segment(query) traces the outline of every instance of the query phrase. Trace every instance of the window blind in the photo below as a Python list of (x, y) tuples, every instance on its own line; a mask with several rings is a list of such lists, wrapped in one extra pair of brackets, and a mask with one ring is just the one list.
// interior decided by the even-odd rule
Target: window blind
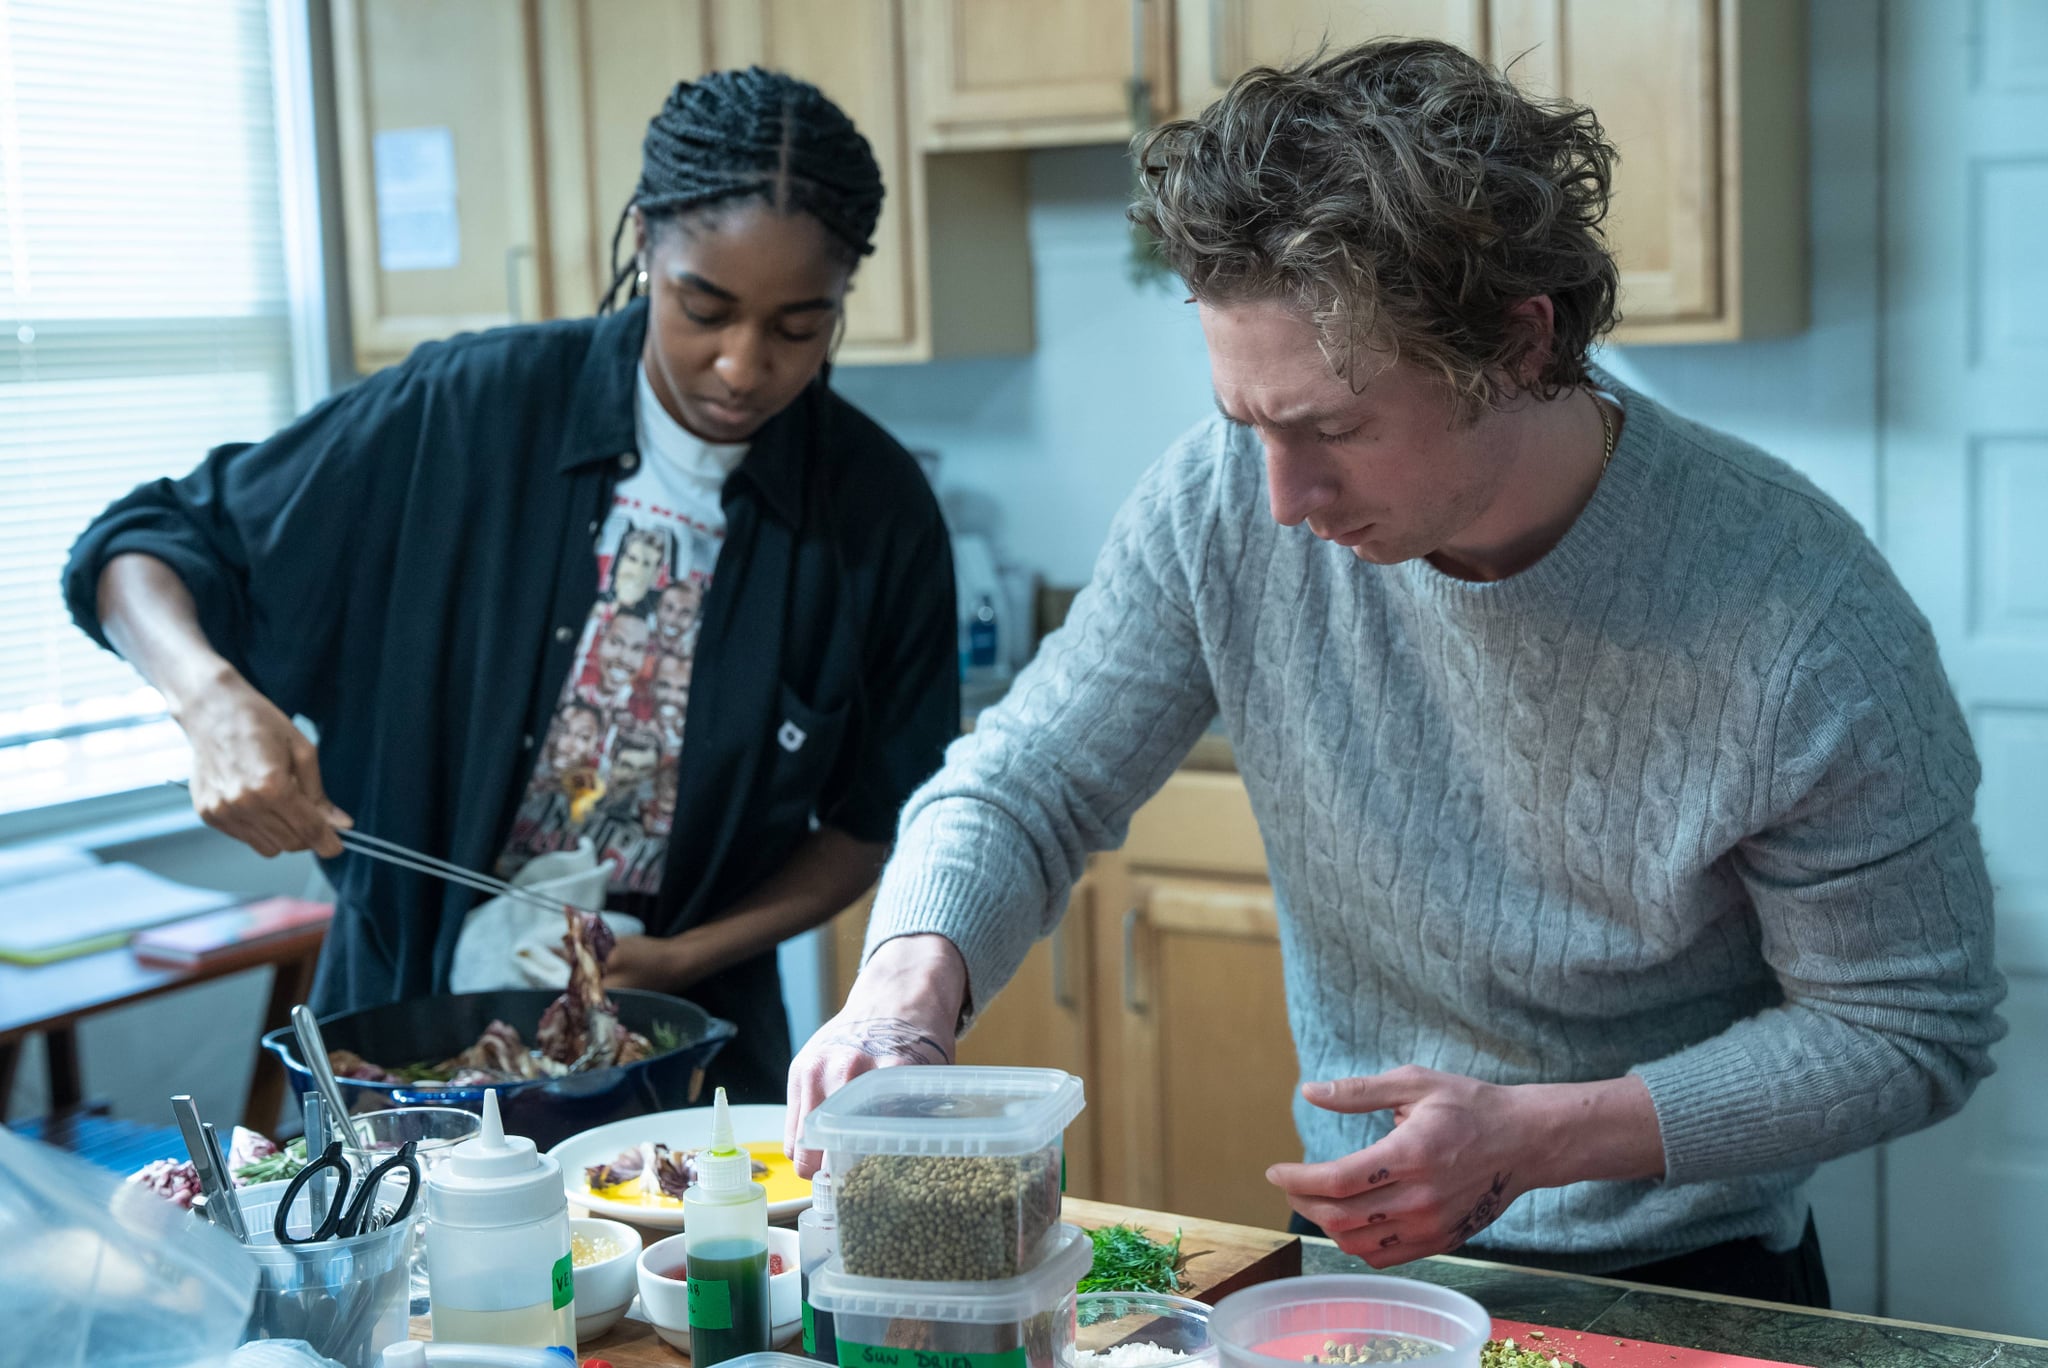
[(268, 0), (0, 0), (0, 617), (0, 811), (81, 796), (97, 763), (103, 789), (171, 777), (184, 762), (174, 729), (161, 722), (162, 701), (119, 659), (97, 648), (68, 621), (57, 580), (72, 540), (106, 504), (142, 481), (188, 471), (214, 443), (267, 436), (293, 414), (293, 371)]

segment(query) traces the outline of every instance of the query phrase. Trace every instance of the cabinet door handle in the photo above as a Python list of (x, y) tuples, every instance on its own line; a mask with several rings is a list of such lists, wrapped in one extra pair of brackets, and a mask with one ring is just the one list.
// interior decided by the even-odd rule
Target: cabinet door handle
[(1052, 994), (1057, 1008), (1070, 1011), (1076, 1009), (1078, 1005), (1071, 992), (1066, 944), (1067, 928), (1066, 918), (1064, 916), (1051, 936), (1051, 958)]
[(1134, 1014), (1145, 1014), (1149, 1006), (1139, 1000), (1137, 992), (1137, 934), (1143, 911), (1138, 907), (1131, 907), (1125, 912), (1122, 922), (1123, 962), (1122, 966), (1124, 1003), (1126, 1010)]
[(535, 249), (531, 246), (522, 244), (508, 247), (505, 256), (505, 276), (508, 320), (513, 323), (523, 322), (520, 280), (520, 261), (522, 257), (534, 255)]

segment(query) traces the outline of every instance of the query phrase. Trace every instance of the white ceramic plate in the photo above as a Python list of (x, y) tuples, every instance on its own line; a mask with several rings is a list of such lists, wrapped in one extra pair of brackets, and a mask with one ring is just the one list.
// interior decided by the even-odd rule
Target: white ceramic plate
[[(703, 1106), (630, 1118), (582, 1132), (556, 1145), (548, 1152), (560, 1165), (569, 1202), (599, 1216), (657, 1229), (681, 1230), (685, 1223), (683, 1206), (612, 1200), (592, 1194), (585, 1177), (587, 1167), (615, 1159), (621, 1152), (644, 1143), (664, 1143), (672, 1149), (700, 1148), (711, 1141), (712, 1108)], [(755, 1152), (771, 1164), (769, 1220), (786, 1223), (810, 1206), (810, 1183), (797, 1178), (781, 1151), (786, 1107), (779, 1105), (735, 1105), (730, 1108), (735, 1140), (743, 1147), (765, 1147)]]

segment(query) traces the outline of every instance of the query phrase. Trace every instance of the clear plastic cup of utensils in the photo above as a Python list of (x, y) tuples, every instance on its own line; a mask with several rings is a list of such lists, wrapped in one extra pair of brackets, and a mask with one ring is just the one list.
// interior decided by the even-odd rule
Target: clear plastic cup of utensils
[[(423, 1182), (456, 1145), (481, 1133), (482, 1118), (474, 1113), (454, 1107), (407, 1106), (357, 1114), (349, 1118), (359, 1146), (369, 1152), (374, 1163), (409, 1141), (414, 1142)], [(423, 1191), (411, 1212), (415, 1230), (410, 1259), (410, 1295), (414, 1300), (427, 1296), (428, 1288), (424, 1255), (426, 1236), (426, 1203)]]

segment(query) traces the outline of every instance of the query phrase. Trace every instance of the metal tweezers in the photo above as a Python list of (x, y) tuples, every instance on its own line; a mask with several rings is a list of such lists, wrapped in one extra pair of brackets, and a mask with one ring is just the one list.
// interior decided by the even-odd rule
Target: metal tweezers
[[(358, 854), (415, 872), (427, 874), (451, 883), (556, 913), (567, 909), (586, 915), (597, 915), (595, 911), (556, 897), (550, 897), (381, 838), (351, 829), (335, 828), (343, 848)], [(171, 780), (173, 786), (189, 790), (189, 781)]]

